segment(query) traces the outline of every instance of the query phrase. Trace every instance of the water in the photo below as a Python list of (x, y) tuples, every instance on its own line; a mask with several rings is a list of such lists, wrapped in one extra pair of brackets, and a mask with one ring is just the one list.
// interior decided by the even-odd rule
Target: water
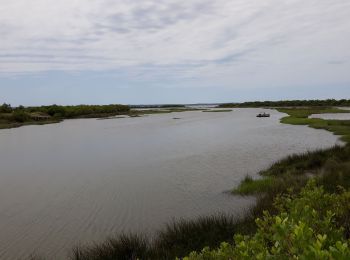
[[(271, 110), (271, 118), (255, 118), (256, 114), (263, 111), (255, 109), (236, 109), (232, 112), (220, 113), (189, 112), (153, 115), (142, 117), (105, 120), (87, 119), (65, 121), (59, 124), (40, 126), (30, 126), (0, 131), (0, 259), (17, 259), (36, 252), (52, 259), (62, 259), (74, 245), (101, 241), (107, 237), (122, 231), (139, 231), (151, 234), (173, 219), (188, 218), (220, 212), (240, 214), (253, 203), (253, 199), (233, 196), (225, 192), (237, 185), (246, 174), (254, 175), (275, 161), (293, 153), (333, 146), (338, 139), (328, 132), (301, 126), (282, 125), (279, 121), (283, 114)], [(174, 116), (182, 119), (173, 120)]]
[(350, 120), (350, 113), (327, 113), (323, 114), (314, 114), (309, 117), (311, 118), (319, 118), (329, 120)]

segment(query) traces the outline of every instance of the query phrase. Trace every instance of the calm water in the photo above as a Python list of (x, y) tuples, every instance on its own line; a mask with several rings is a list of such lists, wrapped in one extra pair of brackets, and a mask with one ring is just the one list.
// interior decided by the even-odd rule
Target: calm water
[[(337, 138), (326, 131), (313, 129), (303, 126), (280, 125), (279, 118), (284, 115), (270, 110), (271, 118), (258, 119), (254, 116), (262, 110), (250, 109), (237, 109), (228, 113), (189, 112), (146, 116), (148, 117), (104, 120), (87, 119), (83, 120), (67, 120), (60, 124), (41, 126), (31, 126), (0, 131), (0, 259), (15, 259), (26, 256), (34, 251), (51, 259), (62, 258), (72, 246), (101, 240), (120, 231), (141, 231), (151, 234), (167, 222), (182, 217), (187, 218), (220, 212), (240, 214), (252, 203), (252, 199), (233, 196), (225, 193), (240, 182), (246, 174), (254, 175), (260, 170), (267, 167), (273, 162), (287, 155), (332, 146), (337, 142)], [(173, 120), (174, 116), (182, 119)]]
[(314, 114), (309, 117), (311, 118), (319, 118), (323, 119), (338, 120), (350, 120), (350, 110), (349, 113), (334, 113), (318, 114)]

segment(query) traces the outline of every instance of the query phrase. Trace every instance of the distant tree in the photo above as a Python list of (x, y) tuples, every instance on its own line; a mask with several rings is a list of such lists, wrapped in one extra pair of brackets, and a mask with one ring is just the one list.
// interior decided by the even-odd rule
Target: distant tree
[(49, 116), (64, 117), (66, 112), (64, 107), (63, 106), (51, 105), (53, 106), (49, 106), (47, 110), (47, 114), (51, 115)]
[(21, 110), (19, 111), (24, 111), (25, 109), (25, 107), (21, 105), (13, 109), (16, 111)]
[(4, 103), (4, 104), (0, 106), (0, 112), (3, 113), (11, 113), (13, 110), (10, 104), (8, 104)]

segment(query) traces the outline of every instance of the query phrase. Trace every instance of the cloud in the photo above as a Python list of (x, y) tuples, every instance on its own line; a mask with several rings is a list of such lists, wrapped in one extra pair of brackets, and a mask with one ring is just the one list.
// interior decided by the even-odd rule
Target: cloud
[(193, 84), (217, 83), (226, 86), (236, 85), (279, 84), (286, 80), (296, 83), (301, 82), (350, 82), (349, 70), (350, 22), (350, 2), (346, 0), (260, 0), (219, 0), (213, 1), (201, 0), (83, 0), (13, 0), (0, 3), (0, 76), (29, 73), (41, 73), (47, 71), (127, 71), (143, 80), (181, 79), (194, 81)]

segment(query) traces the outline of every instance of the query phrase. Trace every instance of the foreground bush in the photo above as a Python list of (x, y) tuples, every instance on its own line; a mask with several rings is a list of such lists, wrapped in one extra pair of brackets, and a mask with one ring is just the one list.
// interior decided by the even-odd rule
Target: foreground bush
[(326, 193), (322, 187), (317, 187), (314, 180), (312, 179), (299, 195), (286, 195), (279, 197), (275, 200), (275, 205), (278, 210), (278, 214), (270, 215), (267, 211), (262, 218), (256, 220), (258, 227), (257, 231), (254, 235), (250, 236), (235, 235), (235, 240), (234, 244), (222, 243), (219, 249), (211, 251), (208, 247), (203, 249), (201, 253), (193, 252), (185, 260), (218, 259), (350, 259), (349, 241), (346, 237), (346, 231), (343, 226), (349, 219), (350, 213), (350, 192), (346, 191), (341, 191), (338, 193)]

